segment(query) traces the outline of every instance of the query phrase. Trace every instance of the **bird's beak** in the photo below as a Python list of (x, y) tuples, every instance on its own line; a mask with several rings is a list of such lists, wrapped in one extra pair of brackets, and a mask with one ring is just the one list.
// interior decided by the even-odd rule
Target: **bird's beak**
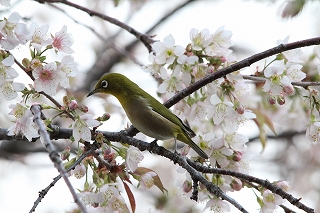
[(97, 92), (94, 90), (90, 92), (86, 97), (88, 97), (94, 94), (95, 93)]

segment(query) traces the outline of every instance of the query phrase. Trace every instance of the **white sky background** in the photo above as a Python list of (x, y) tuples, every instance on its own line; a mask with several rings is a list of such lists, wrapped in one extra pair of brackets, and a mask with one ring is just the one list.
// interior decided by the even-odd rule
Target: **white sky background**
[[(256, 1), (243, 1), (235, 0), (213, 1), (200, 1), (182, 10), (161, 25), (157, 30), (155, 39), (162, 40), (167, 34), (172, 34), (178, 44), (185, 46), (189, 43), (189, 32), (192, 27), (201, 30), (206, 27), (213, 33), (218, 27), (223, 26), (234, 33), (232, 39), (236, 47), (247, 48), (254, 53), (274, 47), (277, 40), (290, 35), (290, 42), (314, 37), (320, 35), (319, 24), (314, 22), (319, 19), (319, 4), (308, 5), (298, 18), (284, 20), (279, 17), (279, 8), (281, 1), (277, 4), (263, 3), (256, 3)], [(0, 212), (28, 212), (36, 199), (39, 191), (46, 187), (52, 180), (58, 174), (46, 154), (37, 154), (26, 158), (26, 163), (0, 161)], [(83, 72), (90, 68), (95, 59), (91, 58), (94, 54), (91, 46), (96, 39), (91, 31), (77, 25), (59, 12), (55, 12), (49, 7), (34, 2), (26, 1), (18, 5), (16, 11), (23, 16), (30, 16), (35, 12), (44, 9), (45, 13), (40, 16), (35, 16), (39, 19), (35, 20), (39, 25), (50, 24), (50, 32), (54, 33), (60, 30), (64, 24), (68, 26), (68, 32), (73, 35), (75, 42), (72, 47), (75, 51), (74, 57), (78, 65), (79, 70)], [(60, 213), (70, 210), (70, 205), (72, 198), (65, 186), (63, 180), (60, 180), (57, 185), (52, 188), (36, 209), (37, 213), (47, 213), (51, 212)], [(181, 1), (152, 1), (134, 16), (129, 25), (142, 32), (147, 29), (170, 8), (174, 8), (173, 2)], [(156, 86), (153, 80), (148, 84), (144, 84), (151, 78), (136, 65), (123, 64), (113, 71), (120, 72), (125, 69), (129, 77), (150, 93), (155, 96)], [(229, 194), (237, 200), (250, 212), (257, 212), (258, 206), (251, 191), (244, 196), (241, 192)], [(276, 171), (272, 174), (261, 171), (260, 165), (253, 162), (251, 174), (271, 180), (277, 180)], [(118, 18), (123, 19), (129, 8), (127, 3), (123, 3), (119, 8), (108, 8), (108, 15)], [(96, 21), (80, 11), (70, 10), (70, 14), (77, 19), (89, 25)], [(137, 212), (146, 212), (146, 205), (152, 207), (152, 200), (137, 201)], [(141, 63), (148, 64), (146, 48), (140, 48), (136, 56)], [(150, 156), (140, 164), (148, 167), (152, 162), (167, 161), (157, 156)], [(111, 131), (123, 129), (124, 122), (115, 125), (111, 123), (104, 127)], [(306, 205), (315, 206), (309, 198), (303, 200)], [(134, 38), (126, 32), (121, 35), (130, 40)], [(71, 177), (75, 187), (81, 187), (76, 179)], [(253, 146), (251, 151), (258, 153), (261, 148)], [(27, 54), (24, 49), (16, 51), (22, 55)], [(273, 151), (268, 148), (262, 155), (266, 155)], [(165, 187), (169, 188), (168, 183), (164, 182)], [(79, 4), (83, 1), (73, 1)], [(300, 195), (293, 194), (297, 197)], [(119, 14), (123, 14), (122, 18)]]

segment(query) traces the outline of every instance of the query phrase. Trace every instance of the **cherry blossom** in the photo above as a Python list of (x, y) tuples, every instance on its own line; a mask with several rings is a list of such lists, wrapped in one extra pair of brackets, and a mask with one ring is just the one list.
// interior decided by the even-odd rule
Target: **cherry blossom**
[(279, 95), (282, 91), (282, 87), (280, 86), (281, 82), (282, 75), (284, 71), (286, 68), (282, 60), (281, 62), (283, 63), (276, 64), (278, 65), (273, 65), (266, 68), (264, 72), (265, 77), (267, 78), (265, 83), (263, 87), (263, 91), (266, 92), (270, 91), (269, 92), (274, 95)]
[(205, 209), (210, 208), (211, 211), (218, 213), (223, 213), (228, 212), (230, 211), (230, 207), (228, 203), (227, 202), (222, 200), (218, 198), (215, 198), (211, 199), (207, 202), (205, 207), (204, 210), (207, 210)]
[(143, 159), (144, 157), (141, 152), (137, 147), (131, 146), (130, 146), (127, 151), (126, 160), (127, 169), (133, 172), (137, 169), (138, 165)]
[(314, 144), (315, 144), (319, 143), (320, 139), (320, 123), (318, 120), (317, 122), (313, 122), (309, 124), (306, 130), (306, 137)]
[(11, 67), (14, 63), (14, 59), (13, 56), (9, 55), (7, 58), (3, 59), (0, 63), (0, 85), (7, 79), (13, 79), (17, 77), (18, 77), (18, 73), (15, 69)]
[(30, 141), (34, 138), (39, 136), (38, 132), (33, 121), (33, 117), (31, 112), (28, 107), (24, 104), (23, 104), (17, 103), (19, 104), (13, 104), (9, 107), (13, 110), (8, 114), (13, 115), (18, 119), (15, 122), (15, 124), (11, 126), (8, 130), (7, 135), (11, 136), (14, 135), (22, 134), (24, 136)]
[(215, 166), (217, 164), (223, 168), (227, 166), (230, 162), (229, 158), (228, 157), (232, 155), (234, 151), (224, 146), (223, 140), (220, 137), (219, 139), (214, 142), (216, 143), (213, 143), (212, 148), (213, 149), (212, 153), (210, 157), (210, 162), (212, 166)]
[(291, 187), (287, 181), (280, 181), (276, 182), (276, 185), (282, 189), (283, 190), (287, 192), (288, 191), (292, 188)]
[(232, 109), (233, 105), (232, 103), (227, 101), (223, 101), (215, 94), (210, 98), (210, 102), (213, 106), (212, 109), (209, 110), (208, 115), (209, 118), (213, 118), (214, 124), (217, 125), (221, 123), (230, 113), (230, 111), (234, 110)]
[(78, 193), (79, 198), (83, 203), (84, 205), (91, 206), (95, 203), (96, 203), (96, 197), (97, 197), (96, 193), (91, 192), (87, 191), (83, 191), (85, 192)]
[(242, 151), (240, 152), (246, 151), (246, 147), (245, 143), (248, 142), (249, 139), (244, 135), (237, 133), (233, 133), (231, 134), (226, 134), (224, 138), (225, 138), (226, 145), (230, 147), (232, 149), (236, 151)]
[(50, 95), (55, 95), (57, 91), (57, 88), (60, 82), (62, 82), (62, 81), (64, 77), (62, 72), (58, 70), (57, 71), (57, 66), (55, 62), (51, 62), (43, 67), (39, 66), (33, 70), (33, 76), (35, 77), (34, 84), (36, 91), (40, 92), (42, 91)]
[(115, 183), (114, 185), (110, 184), (106, 184), (102, 186), (99, 191), (102, 193), (103, 193), (104, 199), (104, 200), (108, 201), (114, 198), (119, 196), (120, 194), (119, 190), (117, 189)]
[(86, 172), (86, 168), (84, 164), (78, 164), (72, 172), (73, 175), (78, 179), (80, 179), (85, 176)]
[(31, 45), (39, 52), (41, 52), (41, 48), (48, 45), (52, 44), (53, 40), (50, 38), (48, 38), (47, 31), (48, 33), (49, 25), (44, 25), (40, 27), (36, 23), (32, 23), (30, 27), (30, 34), (28, 35), (28, 39), (31, 40)]
[(198, 101), (198, 102), (192, 105), (188, 116), (190, 120), (192, 120), (196, 122), (198, 121), (202, 121), (206, 118), (210, 104), (207, 102)]
[(189, 35), (190, 37), (192, 48), (197, 51), (200, 51), (208, 47), (212, 40), (212, 35), (210, 34), (208, 29), (203, 29), (200, 33), (197, 29), (193, 28), (190, 31)]
[(70, 86), (69, 83), (69, 77), (75, 77), (79, 72), (77, 68), (75, 62), (74, 64), (74, 59), (72, 56), (68, 55), (62, 59), (60, 64), (58, 65), (57, 70), (63, 71), (62, 72), (66, 75), (61, 79), (60, 84), (62, 87), (67, 88)]
[(22, 91), (25, 88), (24, 84), (11, 81), (12, 80), (7, 80), (1, 85), (0, 86), (0, 101), (3, 97), (4, 98), (7, 100), (11, 100), (15, 99), (18, 95), (17, 91), (18, 92)]
[(100, 122), (94, 119), (92, 119), (92, 115), (88, 114), (83, 114), (85, 115), (78, 116), (75, 120), (72, 125), (73, 132), (73, 136), (76, 142), (77, 142), (81, 139), (83, 139), (85, 141), (91, 141), (91, 132), (89, 127), (95, 127), (101, 124), (100, 123)]
[(274, 210), (278, 207), (277, 206), (283, 203), (283, 199), (278, 195), (273, 193), (269, 190), (264, 190), (262, 193), (263, 199), (263, 203), (266, 209), (267, 208), (273, 210)]
[(144, 174), (140, 177), (140, 179), (139, 184), (140, 182), (140, 188), (146, 190), (146, 189), (150, 189), (154, 184), (154, 180), (153, 177), (158, 175), (154, 172), (148, 172)]
[(7, 50), (11, 50), (15, 48), (16, 46), (20, 44), (24, 44), (27, 42), (27, 38), (28, 32), (26, 24), (22, 23), (19, 23), (20, 17), (20, 16), (17, 12), (13, 12), (9, 17), (8, 19), (5, 18), (4, 20), (0, 22), (0, 44), (3, 48)]
[[(202, 135), (204, 136), (195, 136), (193, 139), (193, 140), (204, 152), (210, 156), (212, 152), (214, 144), (216, 143), (216, 137), (215, 133), (211, 132), (207, 133)], [(194, 157), (198, 156), (194, 150), (191, 150), (190, 153), (191, 156)]]
[(168, 75), (167, 71), (163, 70), (161, 73), (161, 78), (164, 80), (160, 85), (158, 89), (158, 92), (161, 93), (166, 93), (167, 97), (169, 98), (173, 96), (176, 92), (181, 90), (185, 87), (184, 86), (179, 77), (180, 72), (180, 68), (181, 67), (177, 66), (171, 75)]
[(4, 59), (0, 62), (0, 101), (3, 97), (7, 100), (11, 100), (15, 99), (18, 95), (17, 92), (19, 92), (23, 90), (25, 86), (21, 83), (13, 82), (14, 77), (15, 78), (19, 76), (15, 69), (11, 67), (13, 65), (14, 61), (14, 57), (10, 55)]
[(61, 30), (59, 32), (55, 33), (55, 36), (51, 36), (53, 40), (52, 45), (57, 53), (59, 51), (64, 53), (71, 54), (75, 52), (70, 48), (74, 42), (72, 35), (69, 33), (67, 33), (67, 26), (63, 26)]
[(303, 66), (299, 64), (293, 64), (291, 65), (290, 65), (288, 69), (286, 71), (286, 76), (293, 82), (299, 82), (305, 78), (306, 76), (306, 74), (302, 71), (301, 70), (301, 69)]
[(213, 34), (211, 44), (205, 48), (205, 53), (210, 56), (225, 56), (229, 55), (232, 51), (228, 48), (233, 45), (231, 41), (232, 33), (233, 32), (224, 30), (223, 26), (216, 30), (217, 31)]
[(158, 64), (172, 64), (176, 58), (182, 55), (185, 51), (185, 49), (181, 46), (175, 46), (175, 41), (172, 35), (169, 35), (165, 37), (163, 42), (154, 42), (152, 45), (152, 49), (153, 49), (155, 54), (156, 54), (155, 58), (155, 62)]

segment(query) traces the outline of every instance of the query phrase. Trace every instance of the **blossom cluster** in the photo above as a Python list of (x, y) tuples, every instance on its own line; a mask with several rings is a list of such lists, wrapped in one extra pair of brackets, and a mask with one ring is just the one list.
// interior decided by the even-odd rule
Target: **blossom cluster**
[[(32, 97), (37, 98), (40, 92), (50, 96), (56, 95), (60, 87), (69, 88), (69, 78), (77, 75), (78, 71), (76, 67), (72, 55), (73, 51), (71, 47), (73, 43), (72, 35), (67, 32), (67, 27), (63, 26), (61, 30), (50, 37), (48, 33), (49, 27), (48, 25), (39, 26), (35, 23), (31, 23), (29, 27), (19, 19), (21, 19), (18, 13), (14, 12), (7, 18), (0, 20), (0, 46), (1, 50), (0, 59), (0, 98), (4, 98), (7, 100), (12, 100), (18, 97), (18, 92), (21, 92), (23, 100), (19, 103), (10, 105), (11, 111), (9, 114), (15, 117), (15, 122), (8, 130), (7, 134), (11, 136), (16, 135), (22, 135), (30, 141), (40, 137), (39, 136), (28, 102), (34, 103)], [(100, 149), (104, 151), (103, 159), (111, 166), (108, 170), (97, 166), (97, 162), (91, 156), (82, 161), (70, 174), (79, 179), (87, 176), (87, 171), (90, 167), (94, 173), (92, 178), (94, 185), (90, 188), (87, 181), (79, 196), (84, 204), (105, 212), (129, 212), (127, 205), (123, 196), (123, 187), (128, 194), (132, 194), (129, 187), (124, 187), (127, 183), (131, 183), (129, 177), (132, 176), (139, 181), (138, 187), (145, 190), (155, 185), (161, 190), (165, 190), (157, 174), (153, 171), (149, 169), (137, 166), (143, 158), (141, 151), (135, 147), (119, 147), (110, 145), (105, 145)], [(92, 136), (91, 131), (92, 127), (97, 127), (104, 121), (108, 120), (109, 115), (104, 115), (95, 120), (88, 112), (88, 108), (78, 103), (75, 99), (65, 96), (61, 105), (53, 107), (41, 103), (42, 109), (55, 109), (59, 115), (63, 114), (73, 119), (71, 126), (73, 131), (73, 141), (79, 142), (92, 141)], [(16, 59), (8, 52), (22, 45), (27, 46), (30, 50), (30, 58), (24, 58), (20, 65), (33, 81), (33, 85), (29, 85), (29, 89), (22, 83), (14, 82), (15, 78), (18, 77), (18, 72), (12, 67)], [(64, 160), (66, 168), (72, 165), (83, 152), (83, 149), (79, 148), (77, 157), (70, 159), (70, 147), (67, 147), (60, 156)], [(49, 62), (45, 53), (53, 50), (55, 54), (65, 53), (61, 61), (57, 61)], [(104, 145), (105, 140), (99, 133), (95, 140)], [(52, 120), (47, 119), (45, 124), (51, 124)], [(126, 161), (118, 161), (118, 156)]]
[[(61, 30), (50, 37), (48, 35), (49, 25), (38, 26), (38, 24), (33, 22), (29, 27), (24, 22), (20, 22), (21, 17), (17, 12), (13, 12), (8, 18), (4, 18), (0, 23), (0, 46), (3, 50), (4, 53), (15, 48), (20, 45), (27, 45), (30, 49), (31, 55), (31, 59), (25, 58), (22, 62), (25, 68), (26, 72), (31, 72), (34, 79), (34, 89), (38, 92), (44, 92), (50, 95), (55, 95), (59, 85), (65, 88), (69, 87), (69, 77), (73, 77), (77, 75), (78, 71), (74, 63), (74, 58), (70, 55), (66, 55), (61, 62), (46, 62), (46, 56), (42, 54), (46, 51), (52, 49), (57, 53), (63, 52), (69, 54), (73, 53), (73, 50), (70, 48), (73, 43), (73, 39), (71, 34), (67, 33), (67, 27), (63, 26)], [(13, 82), (14, 78), (18, 77), (18, 73), (11, 66), (13, 65), (14, 59), (10, 54), (2, 54), (1, 61), (1, 73), (0, 86), (4, 97), (8, 100), (14, 99), (17, 95), (17, 91), (21, 91), (24, 87)]]
[[(166, 190), (163, 187), (158, 175), (153, 171), (147, 168), (139, 167), (138, 164), (142, 161), (144, 157), (142, 153), (138, 148), (131, 146), (127, 148), (121, 148), (117, 147), (112, 150), (111, 146), (103, 145), (102, 144), (103, 158), (109, 166), (107, 169), (101, 166), (97, 166), (92, 157), (88, 157), (83, 160), (81, 164), (77, 165), (75, 169), (70, 172), (70, 174), (79, 179), (84, 177), (88, 174), (87, 170), (91, 167), (93, 174), (92, 178), (93, 184), (89, 185), (87, 181), (84, 185), (84, 189), (78, 193), (79, 197), (86, 206), (95, 208), (95, 210), (103, 212), (130, 212), (123, 196), (126, 194), (131, 195), (132, 193), (129, 187), (126, 187), (127, 183), (133, 184), (129, 178), (130, 176), (139, 181), (138, 186), (140, 189), (145, 190), (149, 189), (154, 186), (156, 186), (162, 191)], [(70, 148), (67, 148), (63, 153), (64, 158), (69, 160), (66, 164), (66, 166), (71, 165), (77, 158), (69, 159)], [(129, 196), (130, 203), (135, 202), (133, 196)], [(120, 156), (126, 161), (119, 160), (118, 156)]]
[[(266, 81), (263, 87), (263, 91), (269, 93), (269, 98), (268, 100), (270, 104), (275, 104), (276, 100), (282, 106), (285, 102), (284, 95), (292, 95), (294, 92), (294, 88), (291, 82), (301, 82), (307, 75), (301, 70), (303, 66), (302, 64), (303, 62), (301, 59), (302, 53), (301, 49), (294, 49), (296, 50), (287, 51), (280, 54), (271, 65), (263, 69), (263, 74), (266, 79)], [(286, 44), (290, 37), (286, 37), (283, 41), (281, 40), (278, 41), (277, 44)]]
[[(24, 100), (20, 103), (9, 106), (12, 110), (9, 114), (16, 118), (14, 125), (9, 128), (8, 135), (23, 134), (29, 141), (39, 136), (32, 119), (32, 115), (26, 102), (31, 95), (44, 93), (50, 96), (56, 95), (60, 87), (69, 88), (69, 78), (77, 75), (78, 71), (75, 65), (71, 48), (73, 41), (71, 34), (67, 33), (67, 27), (63, 26), (61, 30), (53, 35), (48, 34), (49, 26), (33, 23), (29, 26), (22, 22), (18, 13), (14, 12), (8, 17), (0, 21), (0, 99), (12, 100), (18, 96), (18, 92), (22, 92)], [(239, 72), (234, 72), (207, 85), (188, 97), (179, 102), (174, 109), (175, 113), (183, 120), (187, 119), (192, 128), (198, 129), (198, 135), (192, 139), (209, 155), (209, 160), (202, 162), (209, 166), (245, 173), (249, 173), (249, 164), (251, 157), (247, 152), (246, 144), (248, 137), (239, 132), (239, 128), (246, 122), (257, 117), (242, 101), (249, 92), (249, 87)], [(191, 29), (190, 34), (190, 43), (184, 47), (176, 44), (172, 35), (166, 36), (162, 42), (158, 41), (152, 44), (153, 52), (148, 56), (151, 64), (142, 68), (163, 80), (157, 91), (168, 98), (206, 76), (221, 68), (226, 67), (235, 61), (231, 48), (232, 33), (221, 27), (211, 34), (208, 29), (201, 30)], [(122, 195), (125, 189), (128, 195), (132, 193), (126, 183), (131, 183), (130, 176), (138, 181), (138, 187), (145, 190), (157, 185), (161, 192), (165, 190), (156, 172), (138, 165), (144, 158), (140, 150), (135, 147), (118, 147), (103, 140), (102, 146), (103, 162), (110, 167), (105, 167), (94, 161), (93, 157), (89, 156), (69, 174), (77, 178), (87, 177), (87, 171), (90, 167), (93, 172), (92, 180), (94, 184), (90, 185), (87, 181), (79, 195), (84, 204), (105, 212), (130, 212)], [(262, 91), (269, 93), (269, 103), (274, 104), (276, 100), (280, 104), (284, 104), (284, 95), (292, 95), (294, 91), (292, 83), (303, 80), (306, 76), (302, 71), (301, 51), (297, 50), (282, 53), (272, 65), (266, 67), (261, 74), (267, 79)], [(73, 130), (73, 138), (75, 142), (91, 141), (91, 128), (100, 126), (100, 121), (87, 114), (88, 110), (85, 106), (80, 106), (74, 99), (64, 98), (64, 103), (57, 111), (72, 115), (74, 120), (71, 126)], [(12, 67), (15, 60), (10, 51), (21, 45), (26, 45), (30, 50), (31, 56), (22, 60), (21, 64), (34, 82), (28, 90), (24, 84), (13, 81), (18, 77), (17, 71)], [(213, 174), (205, 176), (225, 192), (238, 191), (244, 187), (242, 181), (233, 177)], [(219, 198), (208, 194), (206, 189), (199, 189), (199, 200), (206, 202), (206, 207), (214, 211), (229, 210), (228, 204)], [(261, 212), (273, 211), (283, 200), (269, 190), (261, 189)], [(314, 119), (310, 125), (309, 133), (314, 141), (319, 139), (320, 120)], [(190, 178), (187, 173), (185, 182), (177, 184), (182, 194), (186, 195), (192, 191)], [(61, 61), (48, 62), (45, 53), (52, 50), (57, 54), (62, 53), (66, 54)], [(66, 148), (62, 155), (63, 160), (67, 160), (66, 167), (71, 164), (82, 154), (81, 150), (76, 157), (70, 160), (70, 147)], [(197, 158), (197, 154), (186, 145), (182, 150), (182, 154)], [(99, 134), (95, 137), (98, 143), (101, 136)], [(128, 196), (131, 204), (135, 198)], [(281, 187), (286, 184), (275, 183)], [(1, 3), (8, 4), (8, 0)], [(118, 156), (125, 160), (119, 160)]]
[[(10, 106), (13, 110), (10, 114), (14, 114), (16, 118), (15, 124), (9, 128), (8, 134), (11, 135), (23, 134), (30, 142), (34, 137), (38, 137), (37, 131), (34, 130), (34, 126), (29, 108), (26, 104), (30, 97), (36, 93), (44, 92), (48, 95), (54, 95), (57, 93), (59, 86), (66, 88), (70, 87), (68, 78), (76, 76), (78, 72), (72, 56), (73, 50), (70, 48), (74, 42), (71, 34), (67, 32), (67, 27), (63, 26), (61, 30), (53, 35), (48, 35), (49, 25), (38, 26), (38, 24), (33, 22), (29, 26), (21, 21), (21, 17), (17, 12), (13, 12), (8, 18), (3, 18), (0, 22), (0, 81), (0, 99), (12, 100), (18, 97), (18, 92), (22, 92), (24, 99), (23, 103)], [(27, 46), (30, 50), (31, 55), (30, 58), (24, 58), (20, 64), (33, 80), (33, 85), (30, 85), (30, 90), (22, 83), (15, 82), (15, 78), (17, 78), (19, 74), (13, 67), (15, 59), (9, 52), (17, 47), (22, 45)], [(47, 62), (47, 57), (44, 53), (53, 49), (56, 54), (64, 53), (65, 55), (61, 61)], [(16, 112), (19, 112), (19, 117)]]
[[(199, 135), (193, 138), (194, 142), (198, 144), (210, 157), (209, 166), (245, 173), (249, 173), (249, 163), (252, 156), (247, 152), (246, 143), (249, 139), (238, 131), (241, 125), (257, 117), (252, 111), (248, 109), (243, 100), (249, 93), (249, 88), (239, 71), (228, 75), (224, 78), (217, 79), (175, 105), (174, 111), (183, 120), (187, 119), (192, 128), (198, 130)], [(142, 68), (163, 80), (157, 91), (163, 93), (165, 98), (169, 98), (178, 92), (219, 69), (234, 63), (235, 59), (230, 48), (232, 44), (231, 39), (232, 33), (221, 27), (211, 34), (208, 29), (200, 30), (194, 29), (190, 30), (190, 42), (185, 48), (176, 44), (172, 35), (165, 36), (163, 42), (157, 41), (152, 45), (153, 51), (149, 56), (150, 64)], [(282, 60), (282, 65), (272, 65), (264, 70), (266, 81), (263, 91), (277, 95), (281, 94), (280, 88), (288, 94), (292, 94), (293, 87), (290, 82), (301, 81), (305, 76), (301, 69), (299, 57), (301, 53), (286, 52), (282, 54), (287, 58)], [(224, 191), (237, 191), (242, 189), (243, 185), (241, 180), (221, 175), (207, 175), (208, 179), (212, 181)], [(206, 207), (214, 211), (218, 209), (228, 211), (229, 207), (226, 203), (213, 196), (207, 195), (207, 191), (203, 190), (199, 196), (200, 200), (208, 202)], [(186, 182), (177, 184), (182, 194), (189, 196), (191, 180), (186, 176)], [(182, 155), (189, 153), (193, 157), (197, 157), (196, 153), (188, 148), (182, 148)], [(276, 81), (274, 75), (282, 76)]]
[[(279, 206), (279, 205), (283, 204), (284, 201), (282, 197), (278, 195), (273, 193), (269, 190), (265, 189), (262, 189), (261, 192), (262, 198), (258, 198), (258, 201), (261, 207), (260, 212), (261, 213), (271, 213), (275, 211)], [(286, 192), (291, 188), (289, 184), (285, 181), (279, 181), (274, 183), (277, 187), (279, 187)]]
[[(239, 127), (246, 121), (255, 118), (255, 114), (245, 108), (244, 104), (241, 103), (241, 97), (247, 94), (249, 88), (242, 77), (239, 72), (233, 74), (227, 75), (225, 79), (219, 79), (207, 85), (193, 95), (188, 97), (176, 104), (174, 111), (182, 119), (188, 119), (188, 123), (195, 129), (199, 129), (198, 134), (193, 140), (210, 156), (210, 166), (248, 173), (249, 158), (246, 154), (246, 143), (248, 139), (246, 136), (238, 132)], [(190, 42), (185, 48), (179, 45), (175, 45), (175, 41), (172, 35), (165, 36), (163, 43), (159, 41), (152, 44), (153, 52), (148, 56), (151, 64), (144, 67), (144, 69), (161, 78), (163, 82), (159, 87), (158, 92), (164, 93), (168, 99), (181, 90), (218, 69), (234, 62), (231, 48), (232, 44), (231, 39), (232, 33), (221, 27), (215, 31), (212, 35), (207, 28), (199, 32), (197, 29), (191, 29), (190, 34)], [(222, 176), (210, 177), (216, 180), (215, 184), (220, 186), (224, 191), (231, 191), (242, 188), (241, 180), (237, 185), (233, 184), (234, 179)], [(208, 202), (207, 207), (217, 204), (215, 196), (208, 200), (206, 196), (199, 196), (205, 198)], [(197, 156), (193, 150), (188, 153), (193, 157)]]

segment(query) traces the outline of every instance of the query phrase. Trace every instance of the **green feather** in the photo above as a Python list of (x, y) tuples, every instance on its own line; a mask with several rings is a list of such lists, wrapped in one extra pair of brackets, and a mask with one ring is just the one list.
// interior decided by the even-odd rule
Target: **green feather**
[(191, 137), (195, 137), (195, 133), (186, 125), (182, 121), (182, 120), (175, 115), (161, 103), (142, 89), (136, 84), (123, 75), (116, 73), (111, 73), (103, 76), (97, 83), (94, 89), (88, 96), (89, 96), (95, 93), (104, 93), (113, 95), (118, 99), (125, 111), (129, 119), (136, 128), (143, 133), (151, 137), (162, 140), (165, 139), (174, 138), (189, 145), (193, 149), (202, 157), (206, 159), (208, 158), (207, 154), (197, 145), (192, 141)]

